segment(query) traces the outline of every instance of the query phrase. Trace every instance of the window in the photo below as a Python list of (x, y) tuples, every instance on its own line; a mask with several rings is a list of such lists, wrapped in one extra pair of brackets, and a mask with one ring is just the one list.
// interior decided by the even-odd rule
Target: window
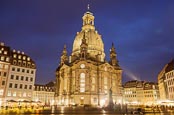
[(19, 55), (18, 58), (21, 59), (21, 55)]
[(11, 79), (14, 79), (14, 75), (11, 75)]
[(29, 73), (29, 70), (27, 70), (27, 73)]
[(80, 92), (85, 92), (85, 73), (81, 73), (80, 76)]
[(4, 54), (7, 55), (7, 51), (4, 51)]
[(33, 80), (33, 78), (30, 78), (31, 83)]
[(13, 92), (13, 96), (16, 97), (16, 92)]
[(7, 73), (5, 71), (4, 73), (4, 77), (6, 77)]
[(31, 73), (32, 74), (35, 72), (32, 70)]
[(4, 65), (6, 66), (3, 68), (8, 69), (8, 65)]
[(32, 89), (32, 85), (31, 86), (30, 84), (29, 89)]
[(1, 60), (2, 61), (4, 61), (5, 56), (4, 58), (2, 55)]
[(23, 85), (21, 83), (20, 85), (20, 89), (22, 89)]
[(4, 90), (2, 89), (0, 89), (0, 95), (3, 95)]
[(15, 88), (19, 87), (18, 86), (18, 84), (15, 84)]
[(20, 68), (17, 68), (17, 72), (20, 72)]
[(30, 63), (29, 64), (28, 62), (27, 67), (30, 67)]
[(26, 66), (26, 62), (23, 62), (23, 66)]
[(23, 74), (25, 71), (25, 69), (22, 69)]
[(16, 76), (16, 80), (19, 80), (19, 76)]
[(15, 68), (13, 66), (12, 71), (15, 71)]
[(23, 56), (23, 60), (27, 59), (25, 58), (27, 57)]
[(6, 61), (9, 62), (9, 57), (8, 58), (7, 56)]
[(26, 81), (28, 81), (28, 77), (26, 77)]
[(5, 81), (2, 81), (2, 85), (5, 85)]
[(13, 64), (16, 65), (17, 63), (17, 61), (15, 60), (13, 60)]
[(24, 88), (27, 89), (27, 85), (26, 84)]
[(9, 86), (9, 88), (12, 88), (12, 83), (10, 83)]
[(19, 60), (18, 65), (21, 66), (21, 61), (20, 62)]
[(30, 58), (28, 56), (27, 61), (30, 61)]
[(16, 54), (14, 54), (13, 57), (16, 58)]
[(21, 76), (21, 80), (25, 79), (24, 78), (24, 76)]
[(7, 96), (11, 96), (11, 91), (8, 91)]

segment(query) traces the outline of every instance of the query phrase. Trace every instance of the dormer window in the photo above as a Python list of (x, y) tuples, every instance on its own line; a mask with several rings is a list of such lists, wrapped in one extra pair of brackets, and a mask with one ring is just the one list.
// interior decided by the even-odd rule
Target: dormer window
[(23, 60), (26, 60), (26, 58), (27, 57), (23, 56)]
[(18, 58), (21, 59), (21, 55), (19, 55)]
[(13, 57), (16, 58), (16, 54), (14, 54)]

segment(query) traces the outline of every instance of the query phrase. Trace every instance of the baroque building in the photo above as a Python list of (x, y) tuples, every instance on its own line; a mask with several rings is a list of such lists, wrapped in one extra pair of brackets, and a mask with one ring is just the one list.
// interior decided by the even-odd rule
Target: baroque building
[(146, 105), (157, 104), (159, 99), (159, 91), (158, 84), (153, 82), (149, 82), (133, 80), (134, 81), (130, 81), (126, 82), (123, 86), (123, 89), (124, 103), (129, 104), (133, 104)]
[(44, 85), (36, 84), (34, 86), (33, 96), (32, 98), (34, 99), (31, 99), (35, 102), (39, 102), (45, 105), (53, 105), (54, 103), (55, 89), (55, 83), (52, 82), (48, 82), (50, 83)]
[(0, 105), (4, 106), (8, 106), (8, 105), (12, 100), (12, 102), (27, 101), (31, 101), (32, 99), (33, 88), (35, 80), (36, 70), (36, 66), (34, 61), (27, 55), (23, 52), (12, 50), (11, 49), (9, 46), (5, 46), (4, 43), (1, 43), (0, 46), (0, 103), (1, 101)]
[(64, 46), (58, 67), (56, 70), (56, 96), (59, 104), (67, 105), (72, 104), (81, 104), (98, 105), (103, 106), (108, 104), (109, 100), (109, 90), (113, 91), (112, 92), (113, 103), (121, 103), (122, 97), (121, 91), (122, 81), (122, 70), (118, 63), (117, 54), (113, 43), (110, 50), (110, 60), (108, 61), (105, 60), (104, 44), (101, 36), (95, 28), (94, 23), (94, 15), (88, 10), (82, 18), (83, 24), (80, 32), (77, 32), (73, 45), (72, 52), (69, 57), (66, 48), (66, 44)]
[(158, 82), (159, 86), (160, 96), (161, 101), (168, 101), (166, 100), (174, 101), (174, 59), (171, 60), (173, 61), (171, 61), (167, 64), (166, 64), (158, 75)]

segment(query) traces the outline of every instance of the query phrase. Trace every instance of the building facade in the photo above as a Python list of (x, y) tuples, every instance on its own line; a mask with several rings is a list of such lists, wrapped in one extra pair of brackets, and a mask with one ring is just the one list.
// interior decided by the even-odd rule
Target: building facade
[(168, 98), (168, 93), (166, 79), (165, 75), (166, 69), (166, 67), (169, 65), (167, 64), (166, 64), (158, 75), (158, 83), (160, 96), (160, 100), (163, 101), (167, 100)]
[(134, 81), (129, 81), (124, 84), (123, 87), (123, 95), (124, 103), (131, 104), (147, 105), (156, 104), (158, 102), (159, 98), (159, 90), (158, 85), (157, 83), (141, 81), (133, 80)]
[(53, 105), (54, 105), (55, 101), (54, 103), (55, 98), (54, 100), (55, 94), (55, 85), (54, 84), (52, 85), (48, 85), (50, 84), (43, 85), (35, 84), (33, 94), (33, 99), (32, 100), (36, 102), (39, 102), (45, 105), (50, 105), (48, 106)]
[(3, 100), (1, 101), (3, 105), (6, 104), (11, 101), (24, 101), (22, 100), (30, 101), (32, 100), (32, 96), (33, 88), (35, 80), (36, 68), (35, 62), (28, 56), (22, 52), (9, 49), (11, 48), (5, 45), (1, 43), (1, 53), (0, 51), (1, 59), (0, 63), (1, 69), (0, 68), (1, 76), (0, 80), (1, 86), (1, 93), (3, 88), (3, 97), (2, 95)]
[(87, 11), (82, 18), (83, 24), (81, 31), (77, 33), (74, 41), (71, 55), (68, 57), (66, 47), (65, 45), (64, 47), (60, 61), (59, 65), (56, 71), (56, 93), (58, 104), (68, 105), (69, 104), (81, 104), (98, 105), (103, 106), (108, 104), (109, 98), (108, 92), (111, 88), (112, 92), (113, 101), (116, 103), (120, 103), (122, 98), (121, 94), (122, 74), (122, 70), (118, 64), (117, 55), (113, 43), (110, 52), (110, 60), (108, 61), (105, 60), (104, 44), (100, 35), (95, 28), (94, 23), (94, 18), (93, 14), (89, 11)]
[(167, 68), (166, 66), (166, 71), (165, 75), (166, 77), (166, 81), (165, 81), (167, 85), (168, 99), (172, 101), (174, 101), (174, 61), (173, 59), (170, 63), (169, 61)]
[(174, 101), (174, 58), (173, 60), (169, 62), (169, 63), (164, 66), (164, 67), (158, 75), (158, 81), (160, 89), (160, 97), (161, 101), (165, 101), (169, 100), (170, 101)]

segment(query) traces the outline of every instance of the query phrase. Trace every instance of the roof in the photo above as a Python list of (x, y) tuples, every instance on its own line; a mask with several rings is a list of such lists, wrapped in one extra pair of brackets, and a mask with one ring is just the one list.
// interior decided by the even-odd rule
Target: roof
[(165, 70), (166, 73), (171, 71), (174, 70), (174, 59), (172, 59), (172, 61), (168, 63), (168, 64)]

